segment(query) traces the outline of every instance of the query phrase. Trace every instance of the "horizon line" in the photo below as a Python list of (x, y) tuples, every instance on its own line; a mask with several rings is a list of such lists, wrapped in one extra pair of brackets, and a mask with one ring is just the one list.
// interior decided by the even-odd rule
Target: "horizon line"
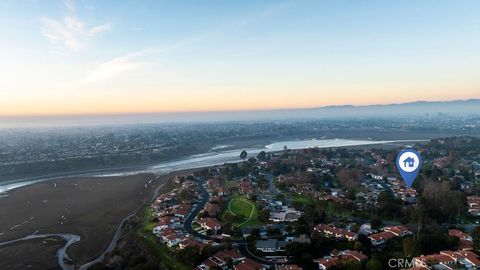
[(128, 112), (94, 113), (74, 113), (70, 114), (66, 113), (62, 114), (27, 114), (5, 115), (0, 115), (0, 119), (12, 119), (35, 118), (57, 118), (80, 117), (90, 117), (113, 116), (135, 116), (163, 114), (166, 115), (176, 115), (200, 113), (200, 114), (219, 113), (249, 113), (260, 112), (279, 111), (300, 110), (304, 110), (328, 108), (355, 107), (358, 108), (374, 106), (390, 106), (417, 103), (442, 103), (464, 101), (480, 101), (480, 98), (469, 98), (465, 99), (432, 100), (417, 100), (405, 102), (393, 103), (380, 103), (362, 104), (358, 105), (352, 104), (324, 105), (301, 107), (280, 108), (256, 109), (234, 110), (203, 110), (181, 111), (162, 111), (140, 112)]

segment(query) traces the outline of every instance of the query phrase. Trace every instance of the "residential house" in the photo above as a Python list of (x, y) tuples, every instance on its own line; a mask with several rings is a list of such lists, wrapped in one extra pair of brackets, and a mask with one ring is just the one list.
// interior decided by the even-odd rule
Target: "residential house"
[(186, 240), (179, 243), (179, 248), (182, 249), (186, 248), (187, 247), (192, 247), (198, 250), (202, 250), (206, 245), (196, 240), (190, 238), (186, 239)]
[(468, 196), (467, 199), (468, 206), (468, 210), (469, 214), (476, 216), (480, 216), (480, 197), (478, 196)]
[(251, 198), (254, 194), (254, 190), (252, 184), (253, 183), (249, 180), (245, 180), (245, 179), (240, 182), (240, 192), (248, 198)]
[(328, 237), (333, 237), (339, 239), (347, 240), (349, 241), (353, 241), (357, 240), (358, 237), (356, 233), (339, 228), (332, 227), (324, 224), (319, 224), (315, 226), (314, 230), (319, 232)]
[(320, 270), (326, 270), (332, 267), (337, 265), (340, 261), (338, 257), (325, 257), (327, 258), (323, 258), (315, 260), (316, 264), (317, 263)]
[(210, 230), (214, 232), (216, 232), (222, 228), (222, 224), (215, 218), (207, 217), (209, 218), (203, 218), (197, 221), (197, 222), (200, 226), (206, 230)]
[(247, 258), (240, 263), (236, 265), (234, 265), (234, 270), (266, 270), (267, 268), (263, 265), (256, 262), (251, 259), (249, 259)]
[(269, 239), (265, 240), (257, 240), (256, 243), (256, 249), (263, 252), (268, 253), (272, 253), (280, 251), (283, 251), (287, 244), (288, 243), (284, 241), (280, 241), (276, 239)]
[(367, 260), (368, 258), (367, 256), (362, 253), (357, 251), (346, 250), (345, 251), (341, 251), (338, 255), (334, 256), (327, 257), (320, 259), (315, 260), (321, 270), (326, 270), (343, 262), (354, 261), (361, 263)]
[(286, 240), (288, 242), (301, 243), (306, 244), (310, 244), (311, 242), (310, 236), (303, 234), (298, 237), (287, 237)]
[(219, 187), (220, 185), (220, 179), (216, 177), (214, 178), (209, 178), (207, 181), (207, 185), (210, 189), (214, 189)]
[(247, 258), (236, 249), (226, 249), (228, 250), (223, 250), (216, 253), (211, 257), (215, 258), (218, 261), (222, 262), (225, 264), (227, 264), (229, 259), (231, 259), (233, 263), (237, 263), (242, 261), (246, 259)]
[(204, 211), (207, 212), (210, 217), (214, 217), (219, 215), (221, 211), (221, 209), (219, 205), (218, 204), (208, 203), (205, 207)]
[(187, 216), (191, 209), (191, 205), (187, 204), (181, 204), (177, 206), (174, 212), (173, 212), (176, 217), (185, 218)]
[(450, 229), (449, 231), (449, 235), (455, 237), (459, 238), (459, 243), (458, 248), (461, 250), (472, 250), (473, 248), (473, 241), (472, 237), (468, 234), (459, 230), (455, 229)]
[(220, 196), (224, 196), (228, 195), (228, 188), (227, 188), (224, 186), (223, 186), (219, 188), (218, 191), (218, 195)]
[(186, 240), (184, 235), (181, 232), (171, 228), (167, 228), (165, 229), (156, 235), (161, 239), (162, 242), (166, 244), (170, 247), (172, 247), (178, 244), (183, 240)]
[(397, 237), (394, 233), (386, 231), (382, 232), (370, 235), (368, 238), (370, 239), (373, 246), (378, 246), (383, 244), (390, 239)]
[(392, 226), (384, 227), (383, 230), (385, 232), (390, 232), (394, 234), (395, 236), (399, 237), (403, 237), (409, 235), (413, 234), (411, 233), (413, 232), (409, 231), (407, 227), (400, 225), (398, 226)]
[(442, 268), (451, 269), (455, 264), (459, 264), (463, 265), (466, 269), (480, 269), (480, 261), (475, 253), (468, 251), (442, 251), (438, 254), (429, 255), (416, 257), (414, 259), (416, 266), (427, 267), (431, 267), (438, 269)]

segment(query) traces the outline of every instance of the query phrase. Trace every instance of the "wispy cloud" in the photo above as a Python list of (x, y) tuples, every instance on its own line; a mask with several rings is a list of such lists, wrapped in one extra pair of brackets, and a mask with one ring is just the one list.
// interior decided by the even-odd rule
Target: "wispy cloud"
[[(39, 20), (41, 24), (40, 29), (40, 33), (47, 38), (50, 43), (56, 47), (53, 51), (67, 51), (78, 52), (85, 48), (91, 38), (96, 35), (111, 29), (111, 24), (107, 23), (91, 26), (75, 16), (69, 15), (60, 20), (55, 19), (48, 17), (43, 17)], [(71, 13), (75, 13), (75, 7), (73, 1), (64, 1), (65, 6)]]
[(293, 0), (289, 0), (284, 2), (280, 2), (274, 5), (269, 6), (259, 12), (252, 14), (249, 15), (239, 20), (231, 22), (232, 23), (225, 25), (228, 27), (242, 27), (247, 25), (255, 21), (260, 20), (266, 17), (275, 15), (275, 14), (279, 13), (284, 10), (291, 6), (291, 5), (294, 1)]
[(64, 47), (70, 50), (75, 52), (80, 51), (83, 46), (79, 36), (82, 30), (83, 24), (77, 20), (75, 24), (75, 18), (65, 17), (63, 22), (58, 21), (50, 18), (41, 18), (41, 34), (47, 38), (51, 44)]
[(97, 64), (95, 68), (89, 73), (83, 82), (87, 84), (104, 80), (111, 78), (119, 74), (135, 70), (142, 66), (141, 62), (134, 61), (133, 56), (123, 56), (125, 57), (120, 57), (104, 62)]
[[(289, 1), (277, 5), (271, 6), (260, 12), (246, 17), (240, 20), (231, 22), (224, 25), (219, 28), (193, 35), (187, 38), (185, 38), (169, 46), (151, 48), (135, 51), (113, 59), (96, 64), (95, 66), (82, 82), (88, 84), (89, 84), (109, 79), (131, 71), (137, 70), (145, 66), (146, 61), (141, 61), (141, 57), (149, 56), (176, 50), (182, 47), (211, 38), (216, 35), (228, 31), (232, 31), (249, 24), (255, 21), (279, 12), (289, 6), (291, 2)], [(101, 32), (109, 29), (109, 25), (108, 25), (91, 28), (89, 32)]]
[(74, 0), (64, 0), (64, 4), (67, 9), (68, 10), (74, 12), (75, 10), (75, 5)]
[(107, 31), (111, 29), (111, 24), (109, 23), (105, 23), (107, 24), (98, 25), (91, 28), (89, 32), (89, 35), (92, 36), (96, 34), (101, 33)]
[(161, 48), (150, 48), (142, 50), (132, 52), (123, 56), (117, 57), (113, 59), (106, 61), (98, 63), (95, 66), (89, 73), (83, 81), (84, 84), (88, 84), (106, 80), (119, 75), (127, 72), (132, 71), (139, 69), (145, 65), (145, 62), (141, 61), (142, 57), (148, 56), (176, 49), (184, 43), (179, 43), (172, 46)]

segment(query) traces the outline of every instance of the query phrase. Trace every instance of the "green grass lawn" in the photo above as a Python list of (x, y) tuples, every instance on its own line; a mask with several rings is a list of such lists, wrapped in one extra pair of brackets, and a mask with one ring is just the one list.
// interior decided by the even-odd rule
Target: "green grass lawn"
[(241, 228), (246, 227), (257, 224), (259, 223), (258, 218), (258, 209), (256, 203), (238, 194), (234, 194), (231, 198), (227, 206), (226, 212), (228, 211), (238, 218), (236, 218), (232, 225)]
[(310, 204), (311, 205), (315, 204), (315, 199), (312, 197), (304, 195), (298, 194), (290, 194), (289, 196), (292, 200), (292, 202), (297, 203), (304, 205)]
[(175, 260), (171, 253), (170, 249), (166, 246), (160, 243), (155, 235), (153, 235), (152, 231), (155, 226), (155, 222), (151, 222), (152, 216), (152, 211), (150, 207), (151, 206), (147, 206), (143, 213), (142, 227), (136, 232), (138, 237), (143, 240), (152, 254), (157, 256), (167, 267), (168, 269), (187, 270), (192, 268)]

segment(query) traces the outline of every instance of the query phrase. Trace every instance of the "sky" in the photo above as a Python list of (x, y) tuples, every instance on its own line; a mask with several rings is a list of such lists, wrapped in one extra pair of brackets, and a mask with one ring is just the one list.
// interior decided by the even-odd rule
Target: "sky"
[(348, 104), (359, 105), (398, 103), (421, 100), (446, 100), (480, 98), (480, 1), (407, 0), (403, 1), (319, 1), (160, 1), (76, 1), (9, 0), (0, 2), (0, 116), (28, 116), (131, 113), (253, 110), (301, 108)]

